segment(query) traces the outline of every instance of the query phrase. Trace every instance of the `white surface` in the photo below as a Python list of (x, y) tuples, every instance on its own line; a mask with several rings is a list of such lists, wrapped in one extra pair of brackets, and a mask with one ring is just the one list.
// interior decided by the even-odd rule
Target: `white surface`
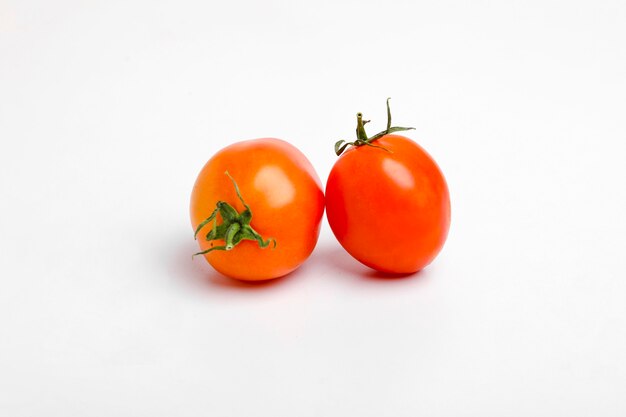
[[(442, 2), (318, 1), (302, 2), (1, 1), (0, 10), (0, 415), (15, 416), (620, 416), (626, 415), (626, 223), (625, 219), (626, 5), (622, 1)], [(197, 171), (216, 150), (232, 141), (267, 136), (289, 139), (309, 157), (324, 182), (335, 159), (331, 146), (339, 138), (352, 138), (357, 110), (372, 119), (371, 134), (385, 126), (384, 98), (391, 96), (395, 122), (418, 127), (408, 134), (429, 150), (447, 175), (453, 203), (453, 222), (447, 246), (431, 266), (412, 278), (380, 280), (342, 251), (325, 223), (321, 240), (310, 261), (290, 277), (262, 286), (247, 286), (217, 277), (202, 259), (189, 259), (195, 248), (188, 219), (188, 198)]]

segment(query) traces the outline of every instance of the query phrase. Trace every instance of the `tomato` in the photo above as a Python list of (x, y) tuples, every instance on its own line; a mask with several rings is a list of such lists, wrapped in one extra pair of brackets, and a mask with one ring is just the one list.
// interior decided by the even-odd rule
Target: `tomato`
[(320, 180), (309, 161), (297, 148), (279, 139), (265, 138), (239, 142), (226, 147), (215, 154), (202, 169), (192, 191), (190, 209), (192, 227), (196, 232), (202, 256), (220, 273), (236, 279), (254, 281), (271, 279), (286, 275), (300, 266), (309, 256), (317, 243), (324, 206), (324, 197)]
[[(444, 176), (434, 160), (423, 148), (408, 138), (390, 133), (412, 128), (392, 128), (388, 102), (388, 129), (371, 138), (366, 137), (361, 114), (357, 115), (357, 141), (335, 162), (328, 179), (326, 189), (326, 208), (328, 221), (334, 234), (345, 250), (362, 263), (381, 272), (395, 274), (406, 274), (415, 272), (427, 266), (437, 255), (444, 245), (450, 225), (450, 204), (449, 191)], [(336, 151), (339, 155), (347, 144), (340, 140), (336, 145)]]

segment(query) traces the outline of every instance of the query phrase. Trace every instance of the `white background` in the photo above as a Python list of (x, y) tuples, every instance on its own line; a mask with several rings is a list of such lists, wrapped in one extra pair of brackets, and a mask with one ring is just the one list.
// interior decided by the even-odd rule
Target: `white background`
[[(0, 11), (0, 415), (9, 416), (626, 416), (626, 167), (626, 4), (621, 1), (239, 1), (1, 1)], [(220, 277), (202, 259), (190, 260), (196, 248), (188, 218), (189, 193), (199, 169), (219, 148), (239, 140), (270, 136), (290, 140), (310, 158), (324, 183), (334, 161), (333, 142), (353, 138), (357, 110), (372, 120), (370, 134), (385, 127), (384, 100), (391, 95), (394, 122), (418, 128), (407, 134), (428, 149), (442, 167), (452, 192), (453, 218), (449, 241), (433, 264), (416, 276), (384, 280), (353, 260), (337, 245), (325, 221), (320, 242), (309, 262), (291, 276), (265, 285), (246, 285)]]

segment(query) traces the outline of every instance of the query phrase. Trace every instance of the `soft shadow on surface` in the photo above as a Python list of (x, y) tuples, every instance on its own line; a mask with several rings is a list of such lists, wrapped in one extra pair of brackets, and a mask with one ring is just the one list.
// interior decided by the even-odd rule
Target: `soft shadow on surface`
[(296, 282), (300, 276), (314, 276), (316, 268), (319, 273), (330, 272), (342, 277), (348, 277), (361, 282), (365, 281), (375, 283), (424, 281), (430, 275), (428, 270), (424, 270), (411, 274), (389, 274), (376, 271), (362, 264), (352, 257), (336, 242), (320, 242), (309, 259), (295, 271), (283, 277), (267, 281), (251, 282), (242, 281), (226, 277), (214, 270), (202, 256), (192, 258), (192, 254), (198, 250), (197, 244), (193, 239), (180, 236), (175, 238), (165, 239), (160, 250), (155, 252), (159, 254), (158, 260), (174, 279), (183, 285), (195, 287), (200, 290), (221, 290), (245, 292), (266, 291), (283, 288), (290, 283)]
[(318, 258), (326, 260), (327, 264), (340, 271), (366, 280), (377, 281), (397, 281), (423, 279), (428, 276), (428, 271), (422, 270), (415, 273), (403, 274), (394, 274), (386, 273), (374, 270), (362, 264), (350, 255), (338, 244), (326, 244), (326, 246), (316, 248)]
[(214, 270), (202, 256), (197, 256), (192, 259), (192, 256), (198, 249), (197, 243), (191, 239), (185, 239), (181, 238), (176, 240), (174, 239), (169, 240), (170, 244), (165, 256), (161, 258), (165, 263), (165, 267), (171, 272), (173, 276), (188, 284), (198, 287), (211, 289), (212, 288), (228, 289), (246, 291), (259, 291), (268, 290), (279, 285), (284, 282), (294, 278), (298, 271), (295, 271), (283, 277), (266, 281), (250, 282), (233, 279), (227, 277)]
[(382, 272), (374, 270), (370, 270), (365, 275), (366, 277), (375, 279), (380, 280), (392, 280), (415, 279), (419, 279), (424, 277), (429, 274), (423, 270), (418, 271), (413, 273), (405, 273), (395, 274)]

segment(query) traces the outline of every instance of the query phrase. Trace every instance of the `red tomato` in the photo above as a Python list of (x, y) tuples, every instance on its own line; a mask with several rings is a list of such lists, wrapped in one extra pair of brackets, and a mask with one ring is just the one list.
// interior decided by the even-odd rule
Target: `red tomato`
[(364, 264), (379, 271), (398, 274), (413, 273), (427, 266), (441, 250), (447, 237), (450, 221), (450, 203), (448, 187), (441, 171), (430, 155), (420, 146), (406, 137), (386, 133), (410, 128), (391, 128), (389, 114), (388, 128), (368, 144), (359, 113), (358, 140), (337, 161), (331, 171), (326, 188), (326, 203), (327, 217), (332, 230), (343, 247), (355, 258)]
[(240, 142), (226, 147), (213, 156), (202, 169), (193, 188), (190, 207), (192, 228), (196, 230), (201, 252), (212, 266), (222, 274), (236, 279), (253, 281), (277, 278), (293, 271), (307, 259), (317, 243), (324, 206), (324, 197), (319, 178), (308, 160), (298, 149), (286, 142), (278, 139), (267, 138)]

